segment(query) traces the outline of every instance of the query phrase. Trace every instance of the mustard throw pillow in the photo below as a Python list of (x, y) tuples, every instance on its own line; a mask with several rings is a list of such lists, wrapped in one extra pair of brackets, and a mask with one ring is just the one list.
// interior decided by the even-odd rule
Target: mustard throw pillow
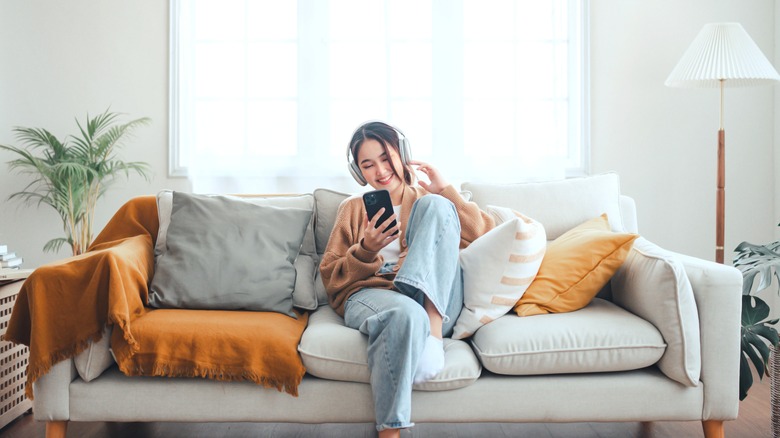
[(513, 308), (519, 316), (528, 316), (540, 314), (569, 312), (584, 308), (607, 283), (626, 258), (638, 234), (611, 232), (606, 213), (601, 216), (588, 221), (568, 231), (548, 244), (545, 255), (536, 278)]

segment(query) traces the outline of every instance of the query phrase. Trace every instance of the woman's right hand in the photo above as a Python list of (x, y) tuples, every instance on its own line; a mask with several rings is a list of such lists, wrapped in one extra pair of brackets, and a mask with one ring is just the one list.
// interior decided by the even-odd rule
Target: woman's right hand
[[(400, 225), (395, 214), (393, 214), (377, 229), (377, 222), (381, 217), (384, 212), (384, 207), (374, 215), (373, 219), (369, 220), (367, 214), (364, 217), (364, 236), (361, 243), (364, 249), (374, 252), (378, 252), (383, 248), (398, 238), (400, 234)], [(392, 223), (395, 219), (396, 225), (386, 229), (385, 223)]]

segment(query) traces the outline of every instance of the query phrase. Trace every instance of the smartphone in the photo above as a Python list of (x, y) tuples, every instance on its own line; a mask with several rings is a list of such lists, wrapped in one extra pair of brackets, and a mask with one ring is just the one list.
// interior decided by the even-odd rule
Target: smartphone
[[(373, 219), (380, 209), (384, 208), (385, 210), (377, 223), (376, 229), (377, 228), (386, 221), (394, 212), (392, 203), (389, 192), (383, 189), (367, 192), (363, 194), (363, 200), (368, 216), (369, 220)], [(393, 220), (385, 229), (386, 230), (395, 226), (397, 220)], [(394, 234), (392, 235), (398, 234), (398, 229)]]

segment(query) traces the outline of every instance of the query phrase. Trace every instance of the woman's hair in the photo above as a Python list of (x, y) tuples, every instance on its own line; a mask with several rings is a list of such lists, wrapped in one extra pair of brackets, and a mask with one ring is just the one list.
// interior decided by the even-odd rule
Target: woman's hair
[[(358, 162), (357, 154), (364, 141), (371, 139), (378, 141), (382, 146), (386, 154), (391, 157), (387, 147), (392, 147), (399, 156), (401, 157), (399, 131), (393, 127), (383, 122), (375, 121), (366, 123), (358, 128), (353, 135), (349, 145), (354, 163)], [(410, 165), (402, 161), (402, 173), (397, 170), (391, 160), (391, 165), (396, 173), (409, 185), (413, 184), (416, 175)]]

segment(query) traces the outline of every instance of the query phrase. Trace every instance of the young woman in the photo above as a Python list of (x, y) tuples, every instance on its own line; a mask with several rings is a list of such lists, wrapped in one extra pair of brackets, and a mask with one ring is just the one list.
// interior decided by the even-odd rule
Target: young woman
[[(400, 436), (400, 428), (410, 428), (412, 384), (433, 379), (444, 367), (443, 337), (450, 335), (463, 306), (463, 289), (461, 269), (458, 262), (459, 251), (495, 225), (493, 219), (472, 203), (464, 201), (456, 189), (430, 164), (410, 160), (408, 144), (395, 128), (381, 122), (371, 122), (357, 128), (347, 149), (350, 170), (358, 183), (389, 191), (395, 212), (381, 228), (377, 222), (382, 210), (369, 221), (361, 196), (351, 197), (342, 203), (320, 267), (330, 304), (345, 320), (346, 325), (368, 336), (368, 362), (379, 437)], [(416, 176), (413, 165), (431, 181), (418, 181), (421, 187), (413, 186)], [(386, 228), (394, 219), (398, 222), (394, 227)]]

